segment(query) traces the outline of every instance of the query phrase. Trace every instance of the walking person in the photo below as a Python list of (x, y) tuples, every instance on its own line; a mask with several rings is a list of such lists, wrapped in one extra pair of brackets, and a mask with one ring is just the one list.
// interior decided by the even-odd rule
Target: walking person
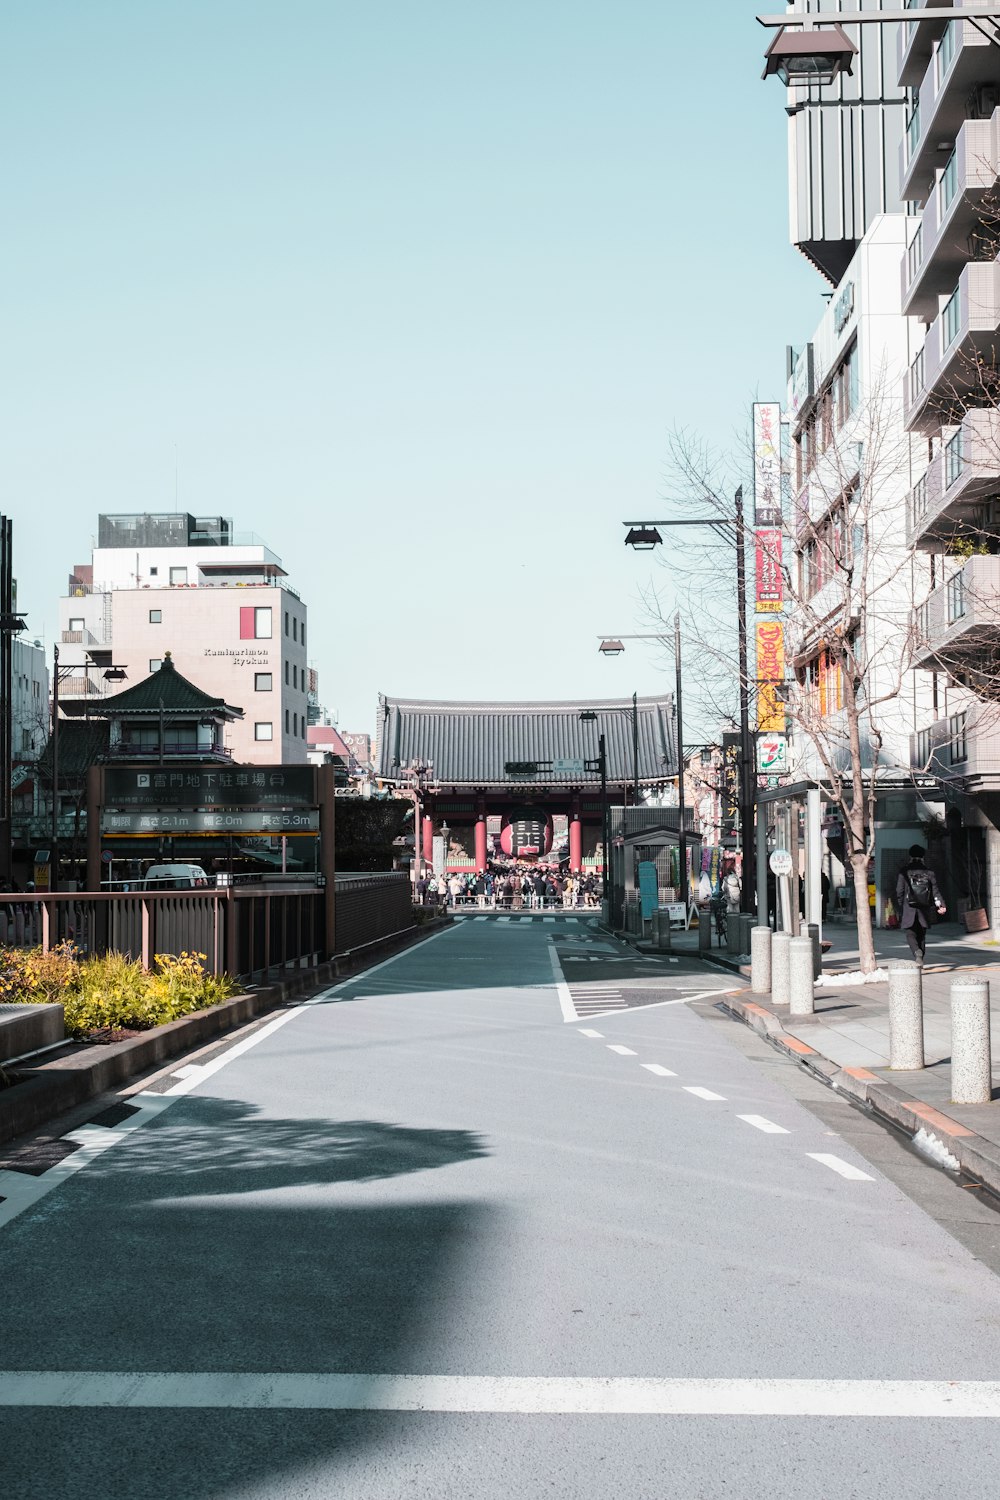
[(897, 903), (901, 912), (900, 923), (914, 960), (920, 965), (924, 962), (927, 932), (929, 928), (946, 910), (935, 873), (925, 865), (925, 850), (918, 844), (909, 849), (909, 862), (899, 872), (896, 888)]

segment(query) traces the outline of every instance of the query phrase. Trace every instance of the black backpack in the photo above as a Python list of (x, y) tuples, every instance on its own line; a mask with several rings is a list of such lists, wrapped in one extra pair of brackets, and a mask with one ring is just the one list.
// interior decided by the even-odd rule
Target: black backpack
[(925, 868), (918, 866), (904, 872), (905, 879), (909, 890), (910, 902), (917, 910), (928, 910), (934, 905), (933, 886), (930, 872)]

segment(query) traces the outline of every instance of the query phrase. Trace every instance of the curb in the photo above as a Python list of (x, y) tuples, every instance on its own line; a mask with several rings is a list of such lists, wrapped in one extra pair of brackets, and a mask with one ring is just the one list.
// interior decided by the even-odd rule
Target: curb
[(780, 1019), (759, 1002), (726, 995), (718, 1003), (733, 1016), (759, 1033), (792, 1060), (803, 1065), (837, 1090), (872, 1108), (875, 1112), (913, 1137), (921, 1130), (933, 1138), (957, 1160), (963, 1171), (1000, 1198), (1000, 1146), (865, 1068), (843, 1068), (785, 1030)]
[[(118, 1043), (92, 1045), (38, 1065), (11, 1068), (20, 1081), (0, 1091), (0, 1143), (4, 1143), (170, 1059), (194, 1049), (296, 999), (319, 992), (346, 977), (343, 955), (312, 968), (289, 972), (286, 978), (269, 985), (254, 987), (214, 1007), (188, 1015)], [(350, 967), (357, 974), (383, 960), (389, 949), (400, 952), (439, 932), (446, 922), (423, 923), (400, 941), (380, 946), (380, 951)]]

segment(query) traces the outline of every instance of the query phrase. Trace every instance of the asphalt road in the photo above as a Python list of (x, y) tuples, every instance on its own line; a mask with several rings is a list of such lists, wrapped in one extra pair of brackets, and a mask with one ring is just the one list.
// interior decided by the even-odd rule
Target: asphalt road
[(996, 1215), (714, 1008), (732, 978), (694, 962), (634, 958), (582, 919), (467, 920), (383, 966), (202, 1055), (202, 1069), (163, 1074), (120, 1109), (40, 1157), (15, 1153), (1, 1172), (0, 1492), (26, 1500), (320, 1497), (732, 1497), (736, 1499), (992, 1493), (1000, 1418), (1000, 1241)]

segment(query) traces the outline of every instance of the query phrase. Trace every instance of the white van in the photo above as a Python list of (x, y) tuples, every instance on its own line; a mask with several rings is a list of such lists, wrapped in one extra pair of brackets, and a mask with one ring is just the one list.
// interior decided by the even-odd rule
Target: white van
[(142, 884), (143, 890), (188, 890), (209, 888), (213, 883), (204, 869), (198, 865), (182, 863), (154, 864), (147, 869)]

